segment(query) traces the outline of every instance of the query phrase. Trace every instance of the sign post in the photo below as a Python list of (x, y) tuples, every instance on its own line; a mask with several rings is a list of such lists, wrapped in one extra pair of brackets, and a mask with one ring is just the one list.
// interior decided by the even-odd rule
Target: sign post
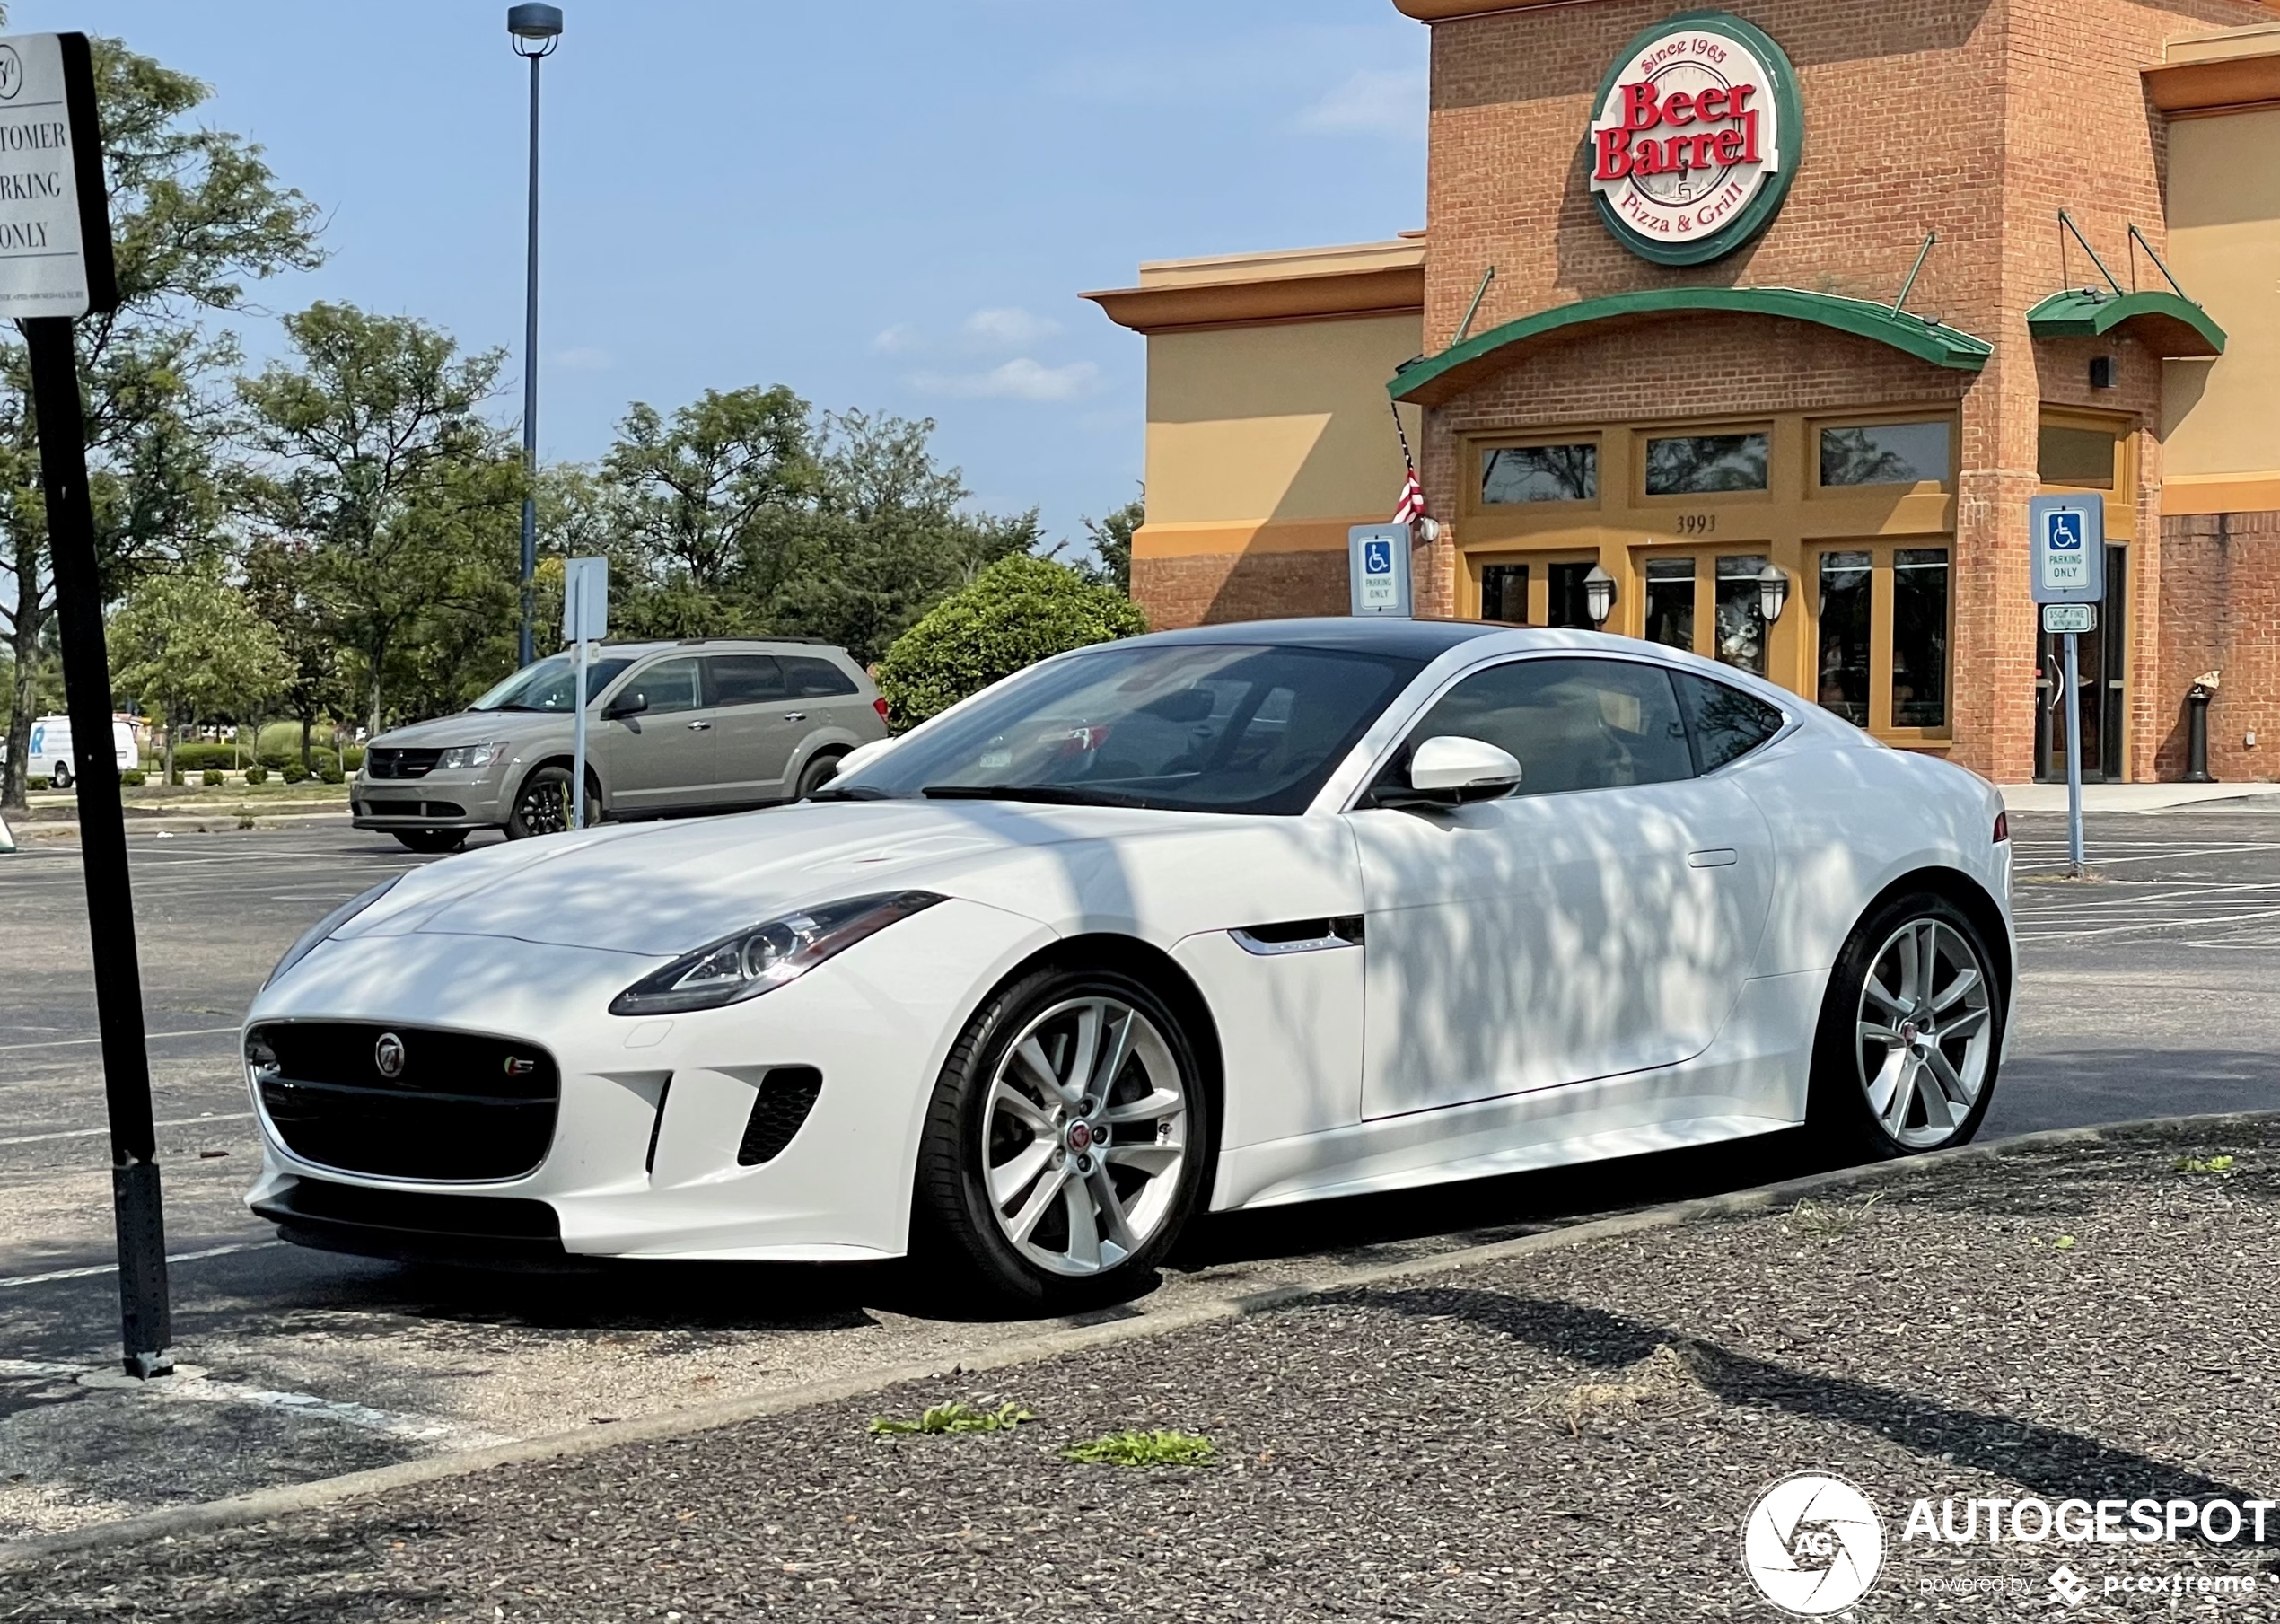
[(2041, 607), (2045, 630), (2064, 636), (2070, 877), (2081, 878), (2086, 871), (2082, 808), (2081, 742), (2078, 643), (2080, 635), (2096, 625), (2095, 605), (2103, 599), (2103, 503), (2100, 497), (2039, 496), (2030, 501), (2030, 584), (2033, 601)]
[(1356, 525), (1349, 528), (1350, 611), (1355, 616), (1410, 617), (1413, 612), (1409, 526), (1400, 524)]
[(564, 632), (574, 645), (574, 758), (571, 829), (585, 827), (585, 773), (587, 752), (587, 653), (590, 643), (604, 637), (607, 628), (607, 559), (596, 557), (566, 559)]
[(76, 316), (115, 309), (118, 302), (91, 55), (83, 33), (0, 38), (0, 144), (24, 171), (0, 198), (0, 312), (18, 320), (27, 344), (69, 716), (111, 1151), (124, 1368), (145, 1379), (173, 1369), (164, 1229), (119, 779), (113, 742), (111, 695), (73, 331)]

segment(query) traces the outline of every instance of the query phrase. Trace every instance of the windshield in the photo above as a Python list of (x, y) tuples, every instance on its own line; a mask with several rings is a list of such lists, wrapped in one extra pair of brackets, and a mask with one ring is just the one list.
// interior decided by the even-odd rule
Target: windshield
[(1373, 719), (1422, 666), (1419, 662), (1370, 654), (1252, 645), (1110, 645), (1037, 668), (960, 715), (934, 725), (822, 793), (832, 799), (910, 797), (999, 799), (1287, 815), (1301, 812)]
[[(471, 711), (531, 711), (568, 713), (572, 708), (573, 656), (561, 653), (518, 672), (470, 705)], [(588, 703), (631, 664), (631, 659), (620, 657), (589, 661), (585, 690)]]

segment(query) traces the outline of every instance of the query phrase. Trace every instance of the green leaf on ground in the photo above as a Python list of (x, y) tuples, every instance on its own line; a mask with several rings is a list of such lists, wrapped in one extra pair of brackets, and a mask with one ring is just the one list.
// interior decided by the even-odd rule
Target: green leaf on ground
[(881, 1417), (873, 1418), (869, 1426), (870, 1433), (880, 1435), (912, 1434), (941, 1435), (1007, 1430), (1034, 1416), (1009, 1400), (994, 1410), (982, 1410), (962, 1400), (952, 1400), (926, 1409), (916, 1420)]
[(2235, 1158), (2228, 1154), (2205, 1158), (2190, 1156), (2177, 1158), (2172, 1169), (2178, 1172), (2223, 1176), (2233, 1172), (2236, 1164)]
[(1078, 1462), (1137, 1466), (1206, 1464), (1215, 1458), (1215, 1447), (1209, 1437), (1167, 1429), (1149, 1432), (1127, 1430), (1070, 1446), (1061, 1451), (1065, 1458)]
[(2075, 1238), (2070, 1234), (2061, 1234), (2051, 1243), (2056, 1250), (2065, 1251), (2073, 1249), (2076, 1245)]

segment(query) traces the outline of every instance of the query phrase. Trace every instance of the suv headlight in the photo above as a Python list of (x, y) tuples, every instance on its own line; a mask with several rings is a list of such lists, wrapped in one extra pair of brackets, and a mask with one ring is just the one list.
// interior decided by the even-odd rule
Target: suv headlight
[(506, 755), (512, 747), (508, 741), (446, 748), (441, 753), (434, 770), (454, 770), (478, 768), (488, 766)]
[(378, 900), (404, 877), (400, 873), (335, 909), (303, 935), (282, 957), (261, 985), (265, 988), (276, 981), (338, 929)]
[(796, 979), (826, 960), (884, 928), (945, 900), (932, 892), (912, 891), (857, 898), (802, 909), (745, 929), (685, 955), (622, 991), (608, 1006), (617, 1015), (651, 1015), (713, 1008), (749, 999)]

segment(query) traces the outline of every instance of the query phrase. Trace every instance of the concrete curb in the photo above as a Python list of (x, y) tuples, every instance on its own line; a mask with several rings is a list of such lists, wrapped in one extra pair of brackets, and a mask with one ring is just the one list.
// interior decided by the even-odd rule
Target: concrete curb
[[(237, 820), (242, 815), (251, 816), (254, 829), (349, 822), (352, 815), (346, 810), (301, 812), (286, 809), (266, 809), (241, 814), (234, 806), (200, 813), (189, 812), (129, 815), (125, 827), (129, 837), (152, 833), (239, 832)], [(17, 826), (20, 837), (25, 839), (76, 837), (81, 830), (78, 820), (28, 821)]]
[(1334, 1270), (1321, 1277), (1252, 1293), (1202, 1301), (1153, 1315), (1114, 1308), (1056, 1330), (987, 1343), (950, 1356), (567, 1433), (555, 1434), (147, 1513), (75, 1530), (0, 1544), (0, 1569), (38, 1564), (57, 1557), (225, 1529), (402, 1488), (470, 1475), (501, 1466), (577, 1458), (634, 1443), (676, 1438), (879, 1391), (905, 1383), (997, 1369), (1272, 1311), (1317, 1296), (1718, 1217), (1776, 1208), (1823, 1192), (1905, 1181), (1955, 1168), (2050, 1148), (2280, 1121), (2280, 1110), (2145, 1119), (2100, 1127), (2048, 1130), (1916, 1157), (1812, 1174), (1713, 1197), (1680, 1201), (1422, 1258)]

